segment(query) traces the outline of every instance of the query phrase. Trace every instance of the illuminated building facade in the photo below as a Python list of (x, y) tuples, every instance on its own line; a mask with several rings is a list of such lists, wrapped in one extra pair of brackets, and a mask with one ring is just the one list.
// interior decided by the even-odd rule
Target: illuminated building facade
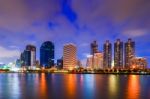
[(42, 67), (49, 68), (53, 66), (54, 66), (54, 44), (52, 42), (48, 41), (47, 41), (43, 43), (40, 48), (40, 64)]
[(92, 61), (93, 55), (91, 55), (87, 57), (86, 66), (88, 68), (92, 68), (92, 63), (93, 65)]
[(87, 58), (87, 63), (86, 63), (88, 68), (97, 69), (103, 69), (103, 53), (99, 52), (100, 53), (94, 53), (94, 55), (91, 55), (91, 56)]
[(103, 55), (104, 53), (103, 58), (103, 64), (104, 68), (111, 68), (112, 58), (112, 45), (109, 41), (108, 39), (104, 44), (103, 47)]
[(120, 39), (116, 39), (118, 40), (114, 43), (114, 67), (117, 68), (123, 68), (123, 42), (120, 41)]
[(147, 62), (146, 58), (140, 57), (134, 57), (132, 58), (131, 58), (129, 63), (130, 67), (130, 68), (135, 69), (135, 68), (138, 69), (143, 69), (147, 68)]
[(128, 68), (130, 67), (130, 61), (134, 56), (135, 58), (135, 42), (131, 40), (133, 39), (128, 39), (128, 40), (125, 44), (125, 59), (124, 57), (125, 61), (125, 67)]
[(63, 68), (67, 70), (72, 70), (77, 64), (77, 58), (76, 57), (77, 53), (77, 49), (75, 45), (70, 43), (71, 44), (68, 44), (64, 45), (63, 50)]

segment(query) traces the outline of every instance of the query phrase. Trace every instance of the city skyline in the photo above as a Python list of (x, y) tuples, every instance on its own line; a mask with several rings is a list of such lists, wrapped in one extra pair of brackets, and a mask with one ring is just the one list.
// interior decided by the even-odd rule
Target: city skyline
[[(88, 55), (87, 55), (85, 59), (86, 61), (85, 63), (81, 62), (82, 66), (87, 66), (87, 62), (88, 58), (89, 58), (97, 54), (97, 53), (101, 53), (104, 54), (103, 59), (104, 59), (102, 64), (104, 68), (110, 68), (114, 67), (121, 68), (126, 68), (130, 67), (130, 63), (129, 60), (135, 57), (135, 58), (137, 57), (142, 58), (142, 57), (143, 56), (138, 56), (136, 53), (136, 45), (135, 41), (132, 40), (134, 39), (128, 38), (125, 42), (120, 39), (116, 39), (116, 41), (112, 42), (108, 41), (110, 40), (105, 40), (105, 42), (103, 44), (102, 50), (99, 49), (99, 45), (96, 40), (89, 44), (90, 45), (89, 47), (90, 51)], [(49, 41), (44, 41), (41, 46), (38, 48), (35, 45), (31, 44), (27, 44), (25, 48), (20, 54), (20, 55), (14, 62), (18, 60), (19, 59), (22, 61), (26, 61), (22, 63), (22, 66), (33, 66), (37, 63), (35, 62), (39, 62), (40, 66), (42, 66), (46, 68), (49, 68), (54, 66), (54, 64), (57, 64), (57, 61), (62, 58), (63, 58), (63, 54), (60, 58), (56, 58), (54, 57), (58, 54), (56, 53), (55, 52), (55, 46), (56, 46), (53, 42)], [(65, 43), (62, 49), (67, 45), (72, 45), (77, 46), (73, 43)], [(78, 53), (79, 50), (76, 46), (77, 51), (76, 52), (76, 56)], [(78, 59), (79, 61), (79, 57), (77, 55), (77, 61)], [(38, 52), (36, 49), (38, 49), (40, 50)], [(143, 58), (146, 58), (147, 62), (148, 61), (146, 57), (144, 57)], [(126, 61), (128, 58), (128, 62)], [(125, 65), (128, 64), (129, 66)], [(65, 51), (61, 52), (64, 53), (64, 52)], [(49, 66), (51, 67), (46, 67)]]
[(61, 1), (49, 0), (42, 1), (38, 0), (36, 2), (32, 1), (14, 0), (16, 1), (0, 1), (0, 35), (1, 39), (0, 46), (0, 62), (6, 63), (14, 61), (19, 57), (24, 48), (28, 44), (34, 44), (37, 48), (37, 60), (39, 57), (39, 49), (41, 45), (44, 41), (50, 41), (54, 42), (56, 51), (56, 59), (61, 58), (63, 54), (63, 45), (70, 42), (76, 44), (79, 50), (78, 54), (78, 58), (83, 62), (84, 62), (86, 58), (90, 53), (90, 43), (96, 39), (100, 47), (98, 48), (101, 52), (103, 49), (103, 43), (107, 40), (113, 43), (119, 37), (124, 43), (128, 38), (132, 38), (136, 43), (136, 55), (139, 56), (146, 57), (150, 64), (150, 47), (148, 46), (150, 43), (150, 39), (149, 41), (150, 33), (149, 35), (150, 30), (149, 26), (150, 20), (149, 7), (150, 1), (136, 0), (131, 1), (129, 0), (122, 1), (116, 0), (115, 4), (111, 1), (95, 0), (91, 1), (90, 5), (84, 0), (82, 2), (78, 0), (74, 1), (64, 0)]
[(150, 91), (150, 46), (150, 0), (0, 0), (0, 99), (101, 99), (150, 99), (150, 95), (148, 95)]
[[(125, 42), (124, 42), (119, 39), (116, 40), (113, 45), (109, 40), (106, 40), (103, 45), (103, 51), (100, 51), (98, 48), (99, 45), (98, 45), (97, 41), (94, 40), (91, 44), (90, 42), (90, 51), (91, 51), (90, 55), (86, 57), (86, 63), (81, 65), (81, 66), (85, 67), (98, 69), (99, 68), (106, 68), (104, 69), (111, 68), (127, 68), (136, 67), (132, 65), (142, 64), (141, 65), (143, 64), (141, 60), (145, 61), (146, 63), (146, 65), (143, 65), (147, 67), (147, 59), (145, 57), (139, 56), (136, 55), (136, 49), (135, 51), (136, 43), (131, 38), (127, 38), (129, 39)], [(77, 61), (80, 61), (78, 57), (77, 58), (77, 54), (79, 50), (76, 46), (76, 45), (72, 43), (68, 43), (64, 45), (63, 50), (63, 54), (61, 58), (57, 59), (55, 57), (55, 55), (58, 53), (54, 53), (55, 51), (55, 45), (54, 43), (50, 41), (46, 41), (45, 43), (44, 41), (40, 48), (40, 60), (36, 60), (36, 46), (28, 44), (26, 47), (26, 48), (20, 56), (21, 66), (26, 67), (30, 66), (32, 67), (37, 66), (36, 63), (37, 62), (39, 63), (41, 67), (48, 68), (50, 68), (54, 66), (58, 66), (66, 68), (74, 66), (79, 66)], [(61, 60), (63, 61), (63, 66), (61, 61)], [(56, 62), (53, 60), (57, 60), (57, 62)], [(130, 61), (133, 60), (135, 61)], [(140, 62), (142, 63), (137, 63)]]

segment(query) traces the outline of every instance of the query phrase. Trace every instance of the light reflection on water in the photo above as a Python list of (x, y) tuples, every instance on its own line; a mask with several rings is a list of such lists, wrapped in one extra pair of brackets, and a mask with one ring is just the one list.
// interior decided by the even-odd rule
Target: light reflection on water
[(68, 85), (66, 87), (66, 91), (68, 95), (69, 98), (72, 99), (70, 98), (75, 97), (76, 93), (76, 86), (77, 88), (76, 83), (76, 79), (75, 75), (71, 74), (70, 75), (69, 74), (67, 78), (69, 79), (66, 79), (66, 84), (64, 85)]
[(128, 79), (130, 80), (128, 80), (127, 91), (127, 99), (140, 99), (140, 79), (139, 75), (130, 75)]
[(0, 99), (30, 99), (28, 98), (37, 99), (49, 99), (47, 98), (55, 99), (139, 99), (143, 98), (146, 99), (150, 98), (148, 94), (149, 94), (150, 90), (149, 83), (150, 85), (150, 76), (130, 75), (114, 75), (86, 74), (47, 74), (43, 73), (39, 74), (37, 73), (25, 74), (21, 73), (21, 74), (13, 73), (9, 73), (9, 74), (5, 73), (1, 73), (0, 76)]
[(46, 98), (47, 92), (47, 84), (46, 77), (45, 73), (42, 73), (41, 76), (39, 83), (39, 89), (37, 90), (40, 90), (40, 93), (39, 93), (41, 97)]
[(118, 90), (119, 84), (119, 80), (117, 79), (119, 79), (118, 75), (110, 75), (108, 79), (108, 83), (109, 95), (110, 99), (111, 97), (116, 98), (118, 97), (116, 97), (119, 89)]

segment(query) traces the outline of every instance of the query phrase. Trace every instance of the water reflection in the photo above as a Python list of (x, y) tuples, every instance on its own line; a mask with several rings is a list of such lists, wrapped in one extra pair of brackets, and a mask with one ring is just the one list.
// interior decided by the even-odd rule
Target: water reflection
[(140, 76), (138, 75), (130, 75), (128, 80), (127, 93), (127, 99), (140, 99)]
[(76, 88), (77, 88), (76, 84), (77, 80), (76, 82), (77, 78), (76, 80), (76, 75), (72, 74), (69, 74), (66, 80), (66, 85), (65, 83), (66, 87), (66, 91), (68, 95), (68, 96), (70, 99), (74, 97), (76, 97)]
[(119, 80), (117, 79), (119, 79), (118, 76), (119, 75), (110, 75), (108, 79), (108, 83), (109, 95), (110, 98), (116, 98), (116, 97), (118, 93)]
[(102, 75), (96, 74), (92, 75), (85, 74), (87, 75), (67, 74), (44, 74), (46, 73), (38, 74), (34, 73), (28, 74), (0, 74), (0, 99), (50, 99), (80, 99), (125, 99), (123, 98), (130, 99), (137, 99), (142, 98), (146, 99), (149, 97), (148, 95), (150, 91), (150, 87), (148, 86), (150, 82), (150, 76), (143, 76), (142, 77), (143, 83), (140, 83), (140, 78), (141, 76), (137, 75), (121, 76), (123, 75)]
[(10, 97), (11, 96), (10, 98), (13, 99), (19, 99), (20, 97), (20, 92), (19, 94), (20, 90), (19, 80), (19, 76), (14, 74), (9, 74), (11, 75), (8, 75), (7, 79), (9, 83), (8, 82), (7, 88), (9, 89), (7, 89), (9, 92)]
[(43, 73), (39, 76), (41, 76), (39, 84), (40, 86), (39, 90), (41, 92), (39, 93), (42, 98), (46, 98), (47, 96), (47, 86), (46, 75), (47, 74)]

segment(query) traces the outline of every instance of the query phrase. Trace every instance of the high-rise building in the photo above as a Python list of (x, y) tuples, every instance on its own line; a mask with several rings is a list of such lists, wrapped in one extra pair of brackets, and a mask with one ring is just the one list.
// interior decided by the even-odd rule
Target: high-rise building
[(94, 53), (94, 55), (91, 55), (91, 56), (87, 58), (87, 63), (86, 63), (88, 68), (97, 69), (103, 69), (103, 53), (101, 52), (97, 53)]
[(73, 44), (66, 44), (65, 46), (64, 44), (63, 53), (63, 68), (68, 70), (72, 70), (77, 64), (77, 56), (76, 58), (77, 53), (77, 49), (75, 45)]
[(96, 41), (93, 41), (91, 44), (91, 55), (95, 55), (93, 54), (98, 52), (98, 45)]
[(125, 60), (125, 66), (126, 68), (130, 68), (130, 64), (129, 66), (130, 61), (134, 56), (135, 58), (135, 42), (131, 40), (133, 39), (128, 39), (128, 40), (125, 44), (125, 58), (124, 56)]
[(46, 68), (50, 68), (50, 67), (54, 66), (54, 44), (52, 42), (48, 41), (47, 41), (43, 43), (40, 48), (40, 65)]
[(117, 40), (114, 45), (114, 67), (117, 68), (123, 68), (123, 43), (124, 42), (120, 41), (120, 39), (117, 39)]
[(92, 57), (93, 59), (93, 55), (91, 55), (87, 57), (86, 66), (88, 68), (92, 68), (93, 66), (93, 62), (92, 64), (93, 60)]
[(23, 51), (20, 56), (21, 64), (21, 66), (25, 66), (25, 55)]
[(112, 45), (109, 41), (108, 39), (104, 44), (103, 47), (103, 54), (104, 52), (103, 60), (103, 64), (104, 68), (111, 68), (112, 58)]
[(57, 68), (59, 69), (63, 69), (63, 58), (59, 59), (57, 61)]
[(36, 60), (36, 47), (33, 45), (27, 45), (26, 47), (26, 51), (29, 51), (30, 55), (30, 66), (35, 66)]
[(20, 59), (21, 63), (21, 66), (27, 66), (27, 67), (31, 66), (35, 66), (36, 58), (36, 47), (33, 45), (27, 45), (26, 48), (23, 53), (21, 53)]
[(23, 52), (24, 56), (24, 65), (27, 66), (31, 66), (31, 51), (27, 50), (24, 50), (24, 54)]

